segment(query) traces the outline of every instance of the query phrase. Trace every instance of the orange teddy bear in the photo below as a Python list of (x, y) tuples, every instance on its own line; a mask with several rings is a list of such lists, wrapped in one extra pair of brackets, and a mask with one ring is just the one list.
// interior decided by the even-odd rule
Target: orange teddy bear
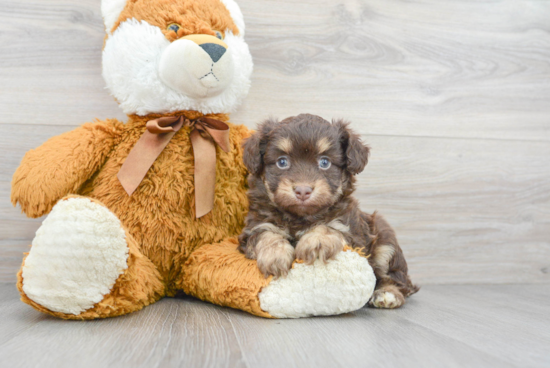
[(311, 267), (297, 263), (285, 279), (264, 278), (254, 262), (238, 252), (236, 237), (242, 230), (247, 209), (247, 171), (243, 164), (241, 142), (251, 134), (245, 126), (230, 124), (228, 113), (236, 109), (248, 92), (253, 64), (244, 36), (244, 21), (238, 5), (232, 0), (102, 0), (102, 11), (107, 33), (103, 53), (103, 75), (109, 89), (129, 118), (126, 124), (116, 120), (96, 121), (51, 139), (36, 149), (28, 152), (13, 177), (11, 198), (30, 218), (49, 214), (39, 229), (18, 275), (18, 286), (24, 302), (43, 312), (66, 319), (90, 319), (116, 316), (136, 311), (166, 296), (173, 296), (180, 290), (210, 302), (243, 310), (263, 317), (296, 317), (345, 313), (362, 307), (371, 296), (375, 280), (367, 260), (353, 251), (344, 252), (327, 265), (318, 262)]

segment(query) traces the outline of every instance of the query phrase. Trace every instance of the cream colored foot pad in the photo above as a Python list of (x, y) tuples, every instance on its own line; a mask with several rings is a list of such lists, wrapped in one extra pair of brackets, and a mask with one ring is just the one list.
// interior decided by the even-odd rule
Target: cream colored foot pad
[(314, 316), (343, 314), (360, 309), (367, 303), (372, 295), (377, 280), (367, 260), (351, 250), (339, 253), (335, 260), (330, 261), (326, 264), (319, 260), (312, 265), (296, 264), (286, 277), (274, 280), (260, 292), (259, 297), (262, 309), (277, 318), (296, 318)]
[(125, 233), (118, 218), (106, 208), (86, 198), (71, 198), (57, 203), (36, 233), (31, 249), (22, 271), (24, 292), (33, 301), (53, 311), (76, 315), (92, 307), (108, 294), (119, 276), (127, 267), (128, 250)]

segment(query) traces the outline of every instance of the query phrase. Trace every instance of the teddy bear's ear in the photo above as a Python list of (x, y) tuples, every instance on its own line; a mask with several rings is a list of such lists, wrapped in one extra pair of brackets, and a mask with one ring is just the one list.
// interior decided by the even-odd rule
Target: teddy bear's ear
[(128, 0), (102, 0), (101, 7), (102, 16), (103, 18), (107, 33), (110, 34), (115, 23), (118, 19), (126, 4)]
[(239, 31), (240, 35), (240, 36), (244, 36), (245, 30), (245, 25), (243, 15), (239, 6), (235, 1), (236, 0), (220, 0), (225, 6), (228, 10), (233, 20)]
[(250, 173), (257, 174), (261, 172), (263, 168), (263, 156), (264, 156), (268, 139), (271, 132), (279, 122), (274, 119), (269, 119), (259, 125), (258, 130), (243, 142), (243, 162)]

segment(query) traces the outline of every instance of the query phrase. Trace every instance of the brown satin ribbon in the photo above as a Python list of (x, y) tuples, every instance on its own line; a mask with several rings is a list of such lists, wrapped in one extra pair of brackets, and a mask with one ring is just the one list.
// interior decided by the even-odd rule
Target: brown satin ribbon
[[(214, 119), (203, 117), (192, 120), (188, 120), (182, 116), (178, 117), (165, 117), (148, 121), (146, 127), (147, 129), (132, 149), (121, 168), (117, 176), (125, 191), (131, 196), (140, 184), (155, 161), (173, 137), (184, 125), (193, 127), (190, 136), (194, 154), (195, 172), (195, 200), (196, 218), (200, 218), (210, 212), (214, 207), (216, 172), (216, 151), (215, 144), (217, 144), (226, 152), (230, 152), (229, 131), (229, 126), (224, 122)], [(213, 140), (204, 137), (204, 133), (208, 133)]]

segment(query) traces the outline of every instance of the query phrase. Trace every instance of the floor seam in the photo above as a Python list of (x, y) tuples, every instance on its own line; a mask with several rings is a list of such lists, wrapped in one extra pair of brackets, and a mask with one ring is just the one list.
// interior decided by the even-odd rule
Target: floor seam
[(241, 342), (238, 336), (236, 329), (229, 313), (226, 313), (226, 316), (230, 323), (233, 330), (234, 335), (242, 355), (244, 363), (247, 368), (249, 368), (251, 367), (249, 363), (246, 355)]

